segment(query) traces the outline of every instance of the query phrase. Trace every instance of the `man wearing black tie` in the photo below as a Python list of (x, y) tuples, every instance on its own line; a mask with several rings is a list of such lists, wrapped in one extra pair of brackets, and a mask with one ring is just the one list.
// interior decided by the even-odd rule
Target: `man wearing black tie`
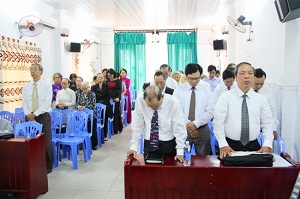
[(42, 131), (45, 135), (46, 141), (46, 158), (47, 174), (52, 172), (53, 159), (52, 146), (51, 120), (49, 113), (51, 110), (52, 88), (51, 84), (45, 80), (40, 78), (43, 72), (43, 67), (39, 64), (35, 63), (30, 66), (30, 73), (33, 80), (28, 83), (24, 85), (22, 95), (22, 105), (24, 112), (27, 121), (34, 121), (43, 124)]
[[(220, 151), (220, 159), (230, 154), (234, 151), (254, 151), (270, 153), (271, 151), (273, 139), (272, 129), (274, 124), (268, 102), (263, 96), (255, 92), (252, 88), (254, 77), (254, 69), (249, 63), (243, 62), (236, 66), (235, 74), (237, 83), (237, 88), (223, 93), (219, 98), (216, 104), (214, 112), (214, 133), (219, 143)], [(260, 133), (260, 129), (262, 129), (264, 138), (263, 146), (260, 146), (257, 139)]]
[(170, 88), (167, 86), (166, 85), (166, 79), (167, 79), (166, 75), (162, 72), (161, 71), (157, 71), (156, 73), (155, 71), (154, 78), (154, 84), (160, 88), (164, 93), (172, 95), (174, 91), (174, 89)]
[(185, 70), (185, 74), (187, 78), (187, 82), (184, 84), (176, 88), (173, 94), (175, 96), (180, 100), (181, 106), (183, 113), (185, 125), (186, 125), (187, 139), (191, 145), (194, 144), (195, 146), (197, 156), (198, 155), (210, 155), (210, 130), (207, 124), (213, 117), (213, 107), (214, 105), (212, 92), (210, 86), (205, 82), (199, 80), (203, 71), (202, 67), (198, 64), (194, 63), (191, 63), (186, 66)]
[(136, 100), (135, 110), (133, 116), (132, 128), (133, 130), (130, 150), (127, 151), (127, 157), (132, 154), (135, 156), (137, 152), (142, 133), (144, 133), (144, 153), (161, 153), (167, 155), (172, 155), (181, 162), (183, 162), (183, 149), (186, 138), (185, 127), (179, 101), (173, 96), (164, 94), (157, 86), (153, 85), (146, 88), (143, 96), (140, 95)]

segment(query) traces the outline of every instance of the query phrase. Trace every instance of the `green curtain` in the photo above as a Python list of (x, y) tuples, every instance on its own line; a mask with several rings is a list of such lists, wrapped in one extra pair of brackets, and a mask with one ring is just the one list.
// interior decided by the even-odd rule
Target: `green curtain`
[(197, 34), (196, 32), (192, 32), (188, 34), (187, 32), (177, 32), (175, 33), (168, 33), (167, 35), (168, 57), (168, 63), (172, 69), (173, 71), (182, 70), (184, 71), (185, 67), (188, 63), (196, 63), (198, 62), (197, 57)]
[(138, 91), (142, 91), (143, 84), (146, 80), (146, 61), (145, 48), (146, 38), (145, 33), (140, 33), (125, 32), (121, 33), (114, 33), (114, 57), (115, 69), (118, 73), (124, 67), (127, 71), (127, 77), (129, 77), (131, 81), (131, 89), (135, 89)]

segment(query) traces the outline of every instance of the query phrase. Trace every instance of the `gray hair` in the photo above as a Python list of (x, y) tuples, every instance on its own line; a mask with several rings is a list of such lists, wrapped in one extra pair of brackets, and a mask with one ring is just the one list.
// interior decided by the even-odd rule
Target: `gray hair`
[(144, 101), (147, 97), (148, 101), (152, 101), (151, 100), (156, 98), (159, 102), (161, 100), (162, 96), (162, 91), (159, 87), (155, 85), (150, 85), (152, 86), (149, 86), (145, 89), (143, 97), (144, 97)]
[(32, 63), (31, 66), (37, 65), (39, 70), (42, 71), (43, 71), (43, 66), (41, 64), (37, 63)]
[(85, 81), (83, 81), (81, 85), (81, 89), (83, 86), (89, 87), (89, 82)]

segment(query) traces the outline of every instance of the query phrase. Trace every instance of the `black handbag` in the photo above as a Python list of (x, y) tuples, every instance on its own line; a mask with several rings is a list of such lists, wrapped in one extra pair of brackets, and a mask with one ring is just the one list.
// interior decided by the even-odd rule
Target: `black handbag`
[(222, 159), (221, 160), (225, 166), (246, 166), (265, 167), (272, 167), (273, 165), (273, 155), (269, 154), (249, 154), (251, 155), (239, 156), (227, 156)]

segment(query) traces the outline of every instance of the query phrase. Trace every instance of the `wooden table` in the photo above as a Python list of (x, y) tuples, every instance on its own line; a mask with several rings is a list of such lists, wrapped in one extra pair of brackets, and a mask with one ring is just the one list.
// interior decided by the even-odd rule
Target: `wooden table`
[(0, 190), (3, 191), (13, 192), (16, 198), (37, 198), (40, 194), (48, 192), (48, 184), (46, 164), (45, 155), (46, 151), (45, 134), (41, 134), (34, 138), (29, 139), (19, 138), (15, 138), (7, 140), (0, 140)]
[(276, 199), (284, 199), (289, 198), (299, 171), (299, 165), (287, 167), (235, 167), (223, 166), (217, 158), (217, 156), (192, 156), (191, 167), (185, 167), (179, 162), (174, 160), (174, 157), (165, 157), (165, 164), (145, 164), (143, 155), (137, 154), (136, 159), (133, 158), (125, 160), (124, 170), (125, 194), (125, 199), (152, 199), (159, 198), (170, 199), (174, 198), (183, 199), (195, 199), (206, 198), (213, 199), (218, 198), (222, 199), (253, 198), (261, 199), (265, 198)]

